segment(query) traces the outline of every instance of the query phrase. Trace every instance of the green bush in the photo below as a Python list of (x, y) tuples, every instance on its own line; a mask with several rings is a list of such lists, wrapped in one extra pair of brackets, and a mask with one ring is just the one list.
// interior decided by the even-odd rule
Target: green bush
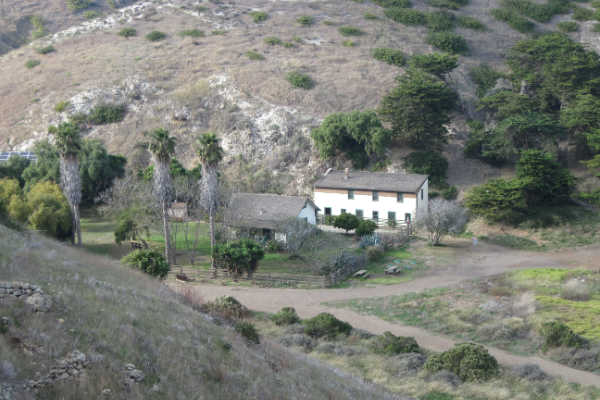
[(333, 226), (340, 229), (344, 229), (347, 233), (352, 230), (356, 229), (361, 221), (356, 215), (348, 213), (343, 213), (337, 216), (336, 216), (334, 221)]
[(338, 29), (339, 33), (343, 35), (344, 36), (361, 36), (365, 34), (365, 32), (364, 32), (358, 28), (350, 26), (343, 26), (339, 28)]
[(33, 59), (26, 61), (25, 66), (29, 69), (31, 69), (36, 67), (40, 65), (42, 63), (38, 60)]
[(228, 242), (224, 244), (220, 244), (215, 247), (214, 254), (215, 259), (221, 266), (225, 268), (234, 276), (238, 276), (245, 272), (250, 279), (258, 267), (260, 261), (264, 256), (264, 250), (258, 243), (250, 239), (241, 239), (234, 241)]
[(332, 339), (339, 335), (349, 335), (352, 330), (352, 326), (345, 322), (339, 320), (331, 314), (327, 313), (321, 313), (314, 317), (303, 321), (304, 326), (304, 330), (307, 335), (318, 338), (323, 337)]
[(454, 200), (457, 198), (458, 194), (458, 190), (456, 186), (450, 186), (447, 188), (442, 190), (441, 195), (444, 199), (449, 200)]
[(207, 308), (209, 312), (213, 313), (225, 318), (235, 320), (244, 318), (248, 316), (250, 312), (246, 307), (241, 304), (238, 300), (231, 296), (223, 296), (216, 299), (212, 302), (207, 303)]
[(374, 353), (389, 356), (405, 353), (420, 353), (421, 349), (413, 337), (408, 337), (396, 336), (388, 331), (376, 337), (375, 337), (371, 345), (371, 348)]
[(51, 45), (43, 47), (40, 48), (37, 48), (36, 51), (38, 54), (45, 55), (56, 51), (56, 49)]
[(140, 249), (132, 252), (121, 259), (123, 263), (140, 270), (150, 275), (163, 279), (167, 276), (170, 269), (169, 265), (162, 254), (155, 250), (151, 249)]
[(272, 316), (272, 319), (275, 324), (279, 326), (284, 325), (289, 325), (301, 322), (301, 320), (293, 307), (285, 307)]
[(458, 56), (442, 53), (434, 53), (430, 54), (416, 55), (409, 60), (409, 65), (414, 68), (418, 68), (437, 76), (440, 77), (450, 72), (458, 66)]
[(245, 338), (248, 342), (258, 344), (260, 343), (260, 339), (257, 331), (255, 327), (251, 322), (241, 321), (236, 323), (235, 327), (235, 331)]
[(128, 28), (124, 28), (119, 31), (118, 34), (118, 35), (126, 38), (133, 37), (137, 35), (137, 30), (133, 28), (129, 27)]
[(253, 11), (255, 12), (251, 12), (250, 15), (255, 23), (259, 23), (267, 20), (269, 16), (268, 15), (266, 12), (262, 11)]
[(408, 8), (412, 6), (410, 0), (374, 0), (374, 3), (382, 7), (387, 8), (395, 7), (404, 8)]
[(528, 206), (529, 208), (553, 205), (559, 205), (568, 203), (575, 187), (575, 179), (567, 169), (563, 167), (556, 161), (552, 155), (540, 150), (528, 150), (521, 153), (521, 156), (517, 164), (516, 172), (517, 178), (521, 179)]
[(124, 216), (121, 218), (119, 218), (117, 226), (114, 233), (115, 243), (120, 244), (125, 241), (130, 240), (135, 240), (137, 237), (137, 233), (138, 229), (135, 221), (132, 217), (128, 216)]
[(271, 45), (282, 45), (282, 40), (277, 37), (266, 37), (264, 40), (266, 44)]
[(426, 14), (420, 11), (411, 9), (394, 7), (393, 8), (389, 8), (384, 11), (385, 16), (397, 22), (407, 25), (425, 25), (427, 21)]
[(44, 22), (42, 18), (39, 16), (35, 16), (35, 15), (30, 17), (30, 21), (32, 25), (33, 28), (31, 32), (31, 37), (33, 40), (38, 39), (46, 35), (46, 30), (44, 26)]
[(342, 42), (342, 45), (345, 47), (356, 47), (358, 44), (359, 43), (351, 40), (346, 40)]
[(224, 35), (228, 32), (225, 30), (214, 30), (210, 32), (212, 33), (210, 34), (215, 35)]
[(576, 22), (572, 21), (563, 21), (559, 23), (558, 22), (557, 26), (559, 30), (566, 33), (579, 31), (578, 30), (579, 26)]
[(468, 4), (470, 0), (427, 0), (427, 4), (428, 4), (433, 7), (444, 8), (452, 10), (457, 10), (462, 7)]
[(101, 16), (101, 13), (95, 10), (89, 10), (84, 12), (84, 17), (89, 20), (97, 18)]
[(453, 400), (456, 398), (451, 394), (450, 394), (438, 391), (432, 391), (420, 397), (420, 400)]
[(197, 38), (204, 37), (205, 35), (204, 31), (197, 29), (191, 29), (187, 30), (184, 30), (180, 32), (179, 31), (179, 36), (184, 37), (190, 37)]
[(435, 355), (429, 357), (423, 367), (430, 372), (436, 372), (442, 370), (447, 370), (454, 373), (464, 381), (486, 381), (498, 374), (499, 368), (497, 361), (488, 351), (484, 346), (472, 343), (462, 343), (445, 352)]
[(427, 43), (441, 50), (445, 51), (449, 53), (458, 54), (466, 54), (468, 51), (468, 46), (466, 40), (461, 36), (455, 33), (451, 32), (430, 32), (426, 39)]
[(469, 73), (470, 77), (477, 87), (477, 95), (482, 98), (488, 91), (494, 87), (497, 81), (502, 75), (486, 64), (482, 64), (474, 68), (473, 67)]
[(486, 30), (486, 26), (480, 21), (473, 17), (465, 16), (458, 16), (456, 20), (456, 24), (460, 27), (479, 31), (484, 31)]
[(445, 11), (434, 11), (426, 14), (426, 24), (428, 28), (432, 31), (440, 32), (444, 31), (448, 31), (454, 29), (456, 21), (456, 17), (452, 13)]
[(294, 87), (303, 89), (307, 90), (312, 89), (315, 85), (315, 83), (311, 77), (305, 74), (296, 71), (288, 73), (286, 77), (287, 81)]
[(448, 162), (441, 153), (433, 151), (417, 151), (410, 154), (404, 158), (405, 166), (410, 172), (415, 173), (429, 175), (429, 180), (432, 185), (443, 186), (446, 181), (446, 176), (448, 168)]
[(366, 249), (366, 254), (368, 261), (381, 261), (384, 257), (384, 253), (383, 249), (379, 246), (368, 246)]
[(570, 7), (567, 0), (550, 0), (545, 4), (539, 4), (529, 0), (502, 0), (501, 5), (506, 9), (514, 13), (517, 13), (535, 20), (535, 21), (544, 23), (550, 21), (554, 15), (567, 13)]
[(594, 19), (594, 11), (590, 9), (581, 7), (575, 7), (574, 12), (573, 10), (572, 18), (578, 21), (586, 21)]
[(261, 54), (255, 51), (248, 51), (246, 54), (247, 57), (251, 60), (263, 60), (265, 59), (264, 55)]
[(592, 29), (595, 32), (600, 32), (600, 23), (595, 23)]
[(377, 224), (373, 221), (371, 220), (361, 220), (358, 224), (356, 228), (356, 234), (360, 237), (367, 235), (371, 235), (377, 228)]
[(365, 19), (370, 20), (376, 20), (380, 18), (376, 15), (372, 13), (365, 13), (364, 16)]
[(511, 27), (517, 31), (523, 33), (528, 33), (533, 31), (535, 27), (535, 24), (527, 19), (521, 16), (517, 13), (513, 11), (507, 9), (501, 8), (496, 9), (492, 9), (490, 13), (494, 18), (500, 21), (507, 23)]
[(150, 41), (155, 42), (160, 41), (166, 38), (168, 36), (164, 33), (159, 31), (152, 31), (146, 35), (146, 39)]
[(87, 122), (88, 122), (94, 125), (100, 125), (120, 122), (124, 119), (126, 112), (126, 106), (121, 104), (122, 105), (110, 104), (101, 104), (96, 106), (92, 109), (87, 117)]
[(66, 3), (69, 9), (73, 10), (71, 11), (76, 11), (85, 9), (91, 6), (94, 3), (90, 0), (66, 0)]
[(314, 17), (305, 15), (297, 18), (296, 20), (300, 25), (305, 26), (310, 26), (314, 24), (315, 22), (315, 21)]
[(386, 62), (391, 65), (399, 66), (400, 67), (406, 65), (406, 57), (404, 53), (400, 50), (388, 48), (375, 48), (372, 53), (374, 58), (380, 61)]
[(543, 348), (545, 350), (556, 347), (571, 347), (576, 348), (587, 347), (589, 343), (586, 339), (576, 334), (565, 324), (557, 321), (550, 321), (542, 324), (539, 331), (540, 334), (544, 340)]
[(465, 199), (465, 204), (474, 215), (483, 217), (489, 222), (503, 222), (511, 224), (517, 224), (523, 221), (528, 212), (527, 201), (523, 189), (523, 183), (517, 179), (508, 180), (502, 179), (495, 179), (472, 189), (467, 195)]

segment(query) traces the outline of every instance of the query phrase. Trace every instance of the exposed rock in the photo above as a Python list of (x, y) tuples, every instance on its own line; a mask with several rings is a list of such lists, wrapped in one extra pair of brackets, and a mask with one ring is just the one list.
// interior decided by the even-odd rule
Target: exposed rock
[(39, 312), (48, 312), (51, 307), (52, 303), (50, 299), (46, 296), (45, 296), (37, 292), (26, 298), (25, 302), (33, 307), (34, 311)]
[[(0, 299), (10, 297), (20, 299), (24, 299), (26, 303), (32, 306), (34, 311), (39, 312), (47, 312), (50, 308), (52, 303), (50, 298), (45, 294), (39, 286), (21, 282), (0, 282)], [(0, 325), (4, 324), (4, 320), (0, 321)]]
[(125, 364), (124, 369), (125, 380), (126, 384), (138, 383), (142, 381), (145, 377), (145, 374), (140, 370), (136, 368), (134, 364), (128, 363), (129, 364)]
[(36, 391), (48, 385), (52, 385), (56, 382), (75, 378), (79, 377), (87, 366), (88, 362), (86, 355), (78, 350), (75, 350), (67, 354), (65, 358), (58, 360), (56, 365), (50, 369), (48, 374), (38, 379), (29, 381), (25, 386), (26, 389)]

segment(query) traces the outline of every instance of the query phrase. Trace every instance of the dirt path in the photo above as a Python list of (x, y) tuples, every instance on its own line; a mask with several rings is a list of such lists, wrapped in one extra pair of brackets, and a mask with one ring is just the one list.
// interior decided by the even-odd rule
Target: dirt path
[[(512, 270), (536, 267), (578, 267), (597, 268), (600, 264), (600, 246), (546, 253), (517, 251), (482, 243), (476, 247), (462, 242), (455, 245), (445, 255), (444, 266), (436, 265), (430, 275), (397, 285), (352, 288), (344, 289), (277, 289), (250, 287), (231, 287), (206, 284), (194, 286), (206, 301), (225, 295), (234, 296), (250, 309), (268, 312), (275, 312), (285, 306), (293, 306), (301, 317), (306, 318), (311, 317), (321, 312), (329, 312), (359, 328), (378, 334), (389, 331), (397, 335), (414, 336), (420, 345), (430, 350), (441, 351), (449, 349), (456, 343), (454, 339), (426, 331), (420, 328), (385, 321), (374, 316), (362, 315), (351, 310), (328, 307), (321, 303), (333, 301), (388, 296), (422, 291), (427, 289), (451, 286), (464, 280), (493, 275)], [(600, 376), (591, 373), (574, 369), (536, 356), (517, 356), (504, 351), (486, 346), (499, 362), (508, 366), (513, 366), (531, 363), (537, 364), (549, 375), (561, 377), (567, 381), (587, 385), (600, 386)]]

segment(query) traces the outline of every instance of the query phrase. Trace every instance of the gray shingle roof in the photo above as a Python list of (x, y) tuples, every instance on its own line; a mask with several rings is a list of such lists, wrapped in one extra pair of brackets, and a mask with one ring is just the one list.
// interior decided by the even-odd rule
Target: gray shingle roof
[(287, 196), (272, 194), (238, 193), (234, 193), (231, 198), (227, 209), (224, 216), (226, 224), (231, 226), (238, 227), (265, 229), (276, 229), (281, 223), (293, 218), (297, 218), (308, 201), (316, 210), (317, 208), (309, 197)]
[(415, 174), (391, 173), (360, 171), (350, 171), (348, 179), (345, 179), (345, 171), (332, 171), (315, 182), (315, 188), (349, 189), (399, 192), (416, 193), (420, 188), (428, 177), (427, 175)]

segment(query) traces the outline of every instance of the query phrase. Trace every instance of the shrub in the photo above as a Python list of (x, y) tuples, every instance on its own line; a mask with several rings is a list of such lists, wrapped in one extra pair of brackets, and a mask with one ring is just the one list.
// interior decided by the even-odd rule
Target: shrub
[(93, 4), (91, 0), (66, 0), (66, 3), (69, 9), (76, 11), (88, 8), (89, 7)]
[(158, 251), (151, 249), (139, 249), (141, 250), (136, 250), (123, 257), (122, 262), (130, 266), (138, 269), (150, 275), (158, 277), (162, 279), (165, 278), (170, 270), (169, 266), (163, 255)]
[(255, 23), (259, 23), (264, 21), (268, 19), (268, 17), (269, 17), (267, 13), (263, 11), (253, 11), (255, 12), (251, 12), (250, 15)]
[(371, 220), (360, 220), (356, 228), (356, 233), (359, 237), (373, 234), (377, 228), (377, 223)]
[(370, 246), (366, 248), (366, 252), (367, 258), (370, 261), (378, 261), (382, 260), (384, 256), (384, 252), (382, 248), (379, 246)]
[(573, 21), (563, 21), (557, 24), (557, 26), (560, 31), (567, 33), (571, 32), (575, 32), (579, 29), (577, 28), (579, 27), (577, 23)]
[(408, 8), (412, 6), (410, 0), (374, 0), (374, 3), (382, 7), (387, 8), (395, 7), (404, 8)]
[(420, 397), (420, 400), (453, 400), (455, 399), (454, 395), (451, 394), (438, 391), (432, 391)]
[(371, 348), (374, 353), (389, 356), (405, 353), (420, 353), (421, 349), (413, 337), (394, 336), (391, 332), (387, 331), (380, 335), (375, 337), (371, 345)]
[(516, 224), (522, 221), (527, 214), (527, 201), (522, 187), (523, 183), (517, 179), (508, 180), (500, 179), (495, 179), (489, 181), (485, 184), (473, 188), (467, 195), (465, 199), (465, 204), (474, 215), (481, 216), (485, 218), (488, 222), (503, 222), (511, 224)]
[(457, 203), (446, 200), (435, 198), (429, 202), (429, 209), (427, 213), (423, 214), (418, 213), (416, 222), (417, 226), (424, 228), (428, 234), (429, 240), (432, 245), (438, 245), (444, 235), (451, 234), (457, 234), (462, 233), (468, 220), (466, 210)]
[(458, 56), (441, 53), (431, 53), (433, 54), (416, 55), (411, 58), (408, 64), (414, 68), (419, 68), (436, 76), (441, 77), (454, 69), (458, 66)]
[(346, 40), (342, 42), (342, 45), (345, 47), (356, 47), (358, 44), (359, 43), (351, 40)]
[(409, 154), (404, 160), (404, 165), (410, 172), (420, 174), (428, 175), (430, 180), (431, 184), (441, 186), (445, 185), (448, 166), (448, 162), (441, 153), (433, 151), (417, 151)]
[(497, 9), (492, 9), (490, 13), (494, 18), (498, 20), (506, 23), (514, 29), (522, 33), (528, 33), (534, 30), (535, 24), (527, 19), (512, 11), (502, 8)]
[(36, 49), (36, 51), (38, 54), (45, 55), (56, 51), (56, 50), (52, 45), (48, 45), (50, 46), (47, 46)]
[(447, 188), (442, 190), (441, 195), (445, 200), (454, 200), (457, 198), (458, 194), (458, 190), (456, 186), (450, 186)]
[(365, 34), (363, 31), (358, 28), (350, 26), (343, 26), (338, 29), (339, 33), (343, 35), (344, 36), (360, 36)]
[(197, 29), (192, 29), (188, 30), (184, 30), (178, 33), (182, 37), (190, 37), (197, 38), (204, 37), (205, 35), (204, 31)]
[(46, 32), (43, 19), (39, 16), (35, 16), (35, 15), (30, 17), (30, 21), (32, 25), (33, 28), (31, 32), (31, 38), (34, 40), (43, 37), (46, 33)]
[(352, 230), (356, 229), (361, 221), (357, 216), (349, 213), (343, 213), (336, 217), (332, 225), (337, 228), (344, 229), (347, 233)]
[(280, 45), (283, 43), (282, 40), (277, 37), (266, 37), (264, 40), (266, 44), (271, 45)]
[(488, 91), (494, 87), (497, 81), (502, 75), (496, 71), (492, 68), (486, 64), (482, 64), (478, 66), (473, 68), (469, 73), (470, 78), (476, 84), (477, 88), (476, 92), (479, 97), (483, 97)]
[(429, 357), (423, 367), (430, 372), (437, 372), (441, 370), (447, 370), (454, 373), (464, 381), (486, 381), (498, 374), (499, 368), (497, 361), (488, 351), (484, 346), (472, 343), (462, 343), (445, 352), (435, 355)]
[(258, 344), (260, 343), (260, 339), (257, 331), (255, 327), (251, 322), (242, 321), (235, 324), (235, 331), (245, 338), (248, 342)]
[(577, 301), (587, 301), (590, 299), (592, 290), (588, 284), (584, 281), (575, 278), (570, 280), (564, 284), (561, 290), (561, 297), (568, 300)]
[(397, 22), (407, 25), (425, 25), (427, 21), (426, 14), (420, 11), (411, 9), (394, 7), (393, 8), (389, 8), (384, 11), (385, 16)]
[(96, 125), (100, 125), (113, 123), (120, 122), (123, 120), (126, 113), (126, 106), (121, 104), (122, 105), (108, 104), (101, 104), (96, 106), (92, 109), (87, 117), (87, 122)]
[(377, 48), (373, 50), (373, 57), (378, 60), (385, 62), (391, 65), (402, 66), (406, 65), (406, 57), (404, 53), (400, 50), (388, 48)]
[(215, 313), (225, 318), (232, 319), (239, 319), (244, 318), (249, 315), (249, 310), (238, 301), (238, 300), (231, 296), (223, 296), (216, 299), (212, 302), (207, 303), (207, 308), (211, 313)]
[(428, 4), (433, 7), (444, 8), (453, 10), (457, 10), (463, 6), (469, 3), (469, 0), (427, 0), (427, 4)]
[(315, 22), (315, 21), (314, 17), (310, 16), (305, 16), (305, 15), (297, 18), (296, 20), (300, 25), (305, 26), (310, 26), (314, 24)]
[(426, 39), (427, 43), (441, 50), (445, 51), (449, 53), (458, 54), (466, 54), (468, 51), (468, 46), (466, 40), (461, 36), (455, 33), (451, 32), (430, 32)]
[(592, 29), (595, 32), (600, 32), (600, 23), (595, 23)]
[(426, 25), (431, 31), (435, 31), (439, 32), (444, 31), (448, 31), (453, 29), (455, 25), (455, 17), (452, 13), (445, 11), (437, 11), (426, 14)]
[(370, 20), (376, 20), (380, 18), (376, 15), (371, 13), (365, 13), (364, 16), (365, 19)]
[(72, 217), (69, 205), (59, 186), (50, 181), (46, 181), (35, 184), (26, 195), (26, 202), (28, 222), (32, 229), (41, 231), (50, 236), (62, 240), (71, 237), (72, 231)]
[(572, 18), (578, 21), (585, 21), (592, 20), (594, 17), (594, 11), (590, 9), (581, 7), (575, 7), (572, 16)]
[(210, 32), (212, 33), (210, 34), (215, 35), (224, 35), (228, 32), (225, 30), (214, 30)]
[(272, 316), (272, 319), (275, 324), (279, 326), (284, 325), (290, 325), (301, 322), (301, 320), (293, 307), (285, 307)]
[(250, 239), (242, 239), (215, 246), (214, 255), (219, 264), (226, 268), (235, 278), (245, 272), (250, 279), (258, 267), (259, 262), (264, 256), (264, 251), (258, 243)]
[(101, 16), (101, 13), (95, 10), (90, 10), (83, 13), (84, 17), (89, 20), (97, 18)]
[(576, 334), (565, 324), (557, 321), (551, 321), (542, 324), (539, 331), (540, 334), (544, 340), (543, 348), (545, 352), (549, 348), (559, 347), (563, 346), (576, 348), (585, 347), (589, 344), (586, 339)]
[(35, 68), (35, 67), (40, 65), (42, 63), (38, 60), (33, 59), (29, 60), (25, 63), (25, 66), (29, 69)]
[(456, 24), (460, 27), (461, 27), (473, 30), (481, 31), (485, 31), (486, 30), (486, 26), (480, 21), (475, 18), (467, 16), (461, 16), (463, 15), (459, 16), (458, 16), (456, 20)]
[(307, 75), (300, 72), (295, 71), (287, 74), (286, 78), (289, 83), (293, 86), (299, 88), (307, 90), (312, 89), (315, 85), (315, 83), (311, 77)]
[(153, 31), (146, 35), (146, 39), (150, 41), (155, 42), (160, 41), (166, 38), (168, 36), (164, 33), (159, 31)]
[(118, 224), (115, 230), (114, 235), (115, 239), (115, 243), (120, 244), (125, 241), (130, 240), (135, 240), (137, 237), (137, 233), (138, 229), (135, 221), (132, 217), (124, 216), (118, 220)]
[(60, 113), (65, 111), (70, 105), (70, 102), (68, 101), (61, 101), (57, 103), (54, 108), (55, 111)]
[(284, 247), (283, 246), (280, 241), (274, 240), (270, 240), (265, 243), (264, 248), (266, 252), (271, 253), (276, 253), (282, 251)]
[(133, 37), (137, 35), (137, 30), (133, 28), (129, 27), (128, 28), (124, 28), (119, 31), (118, 34), (118, 35), (126, 38)]
[(327, 313), (321, 313), (314, 317), (304, 321), (304, 330), (307, 335), (317, 338), (324, 337), (330, 339), (332, 339), (339, 335), (349, 335), (352, 329), (351, 325), (343, 321), (341, 321), (331, 314)]

